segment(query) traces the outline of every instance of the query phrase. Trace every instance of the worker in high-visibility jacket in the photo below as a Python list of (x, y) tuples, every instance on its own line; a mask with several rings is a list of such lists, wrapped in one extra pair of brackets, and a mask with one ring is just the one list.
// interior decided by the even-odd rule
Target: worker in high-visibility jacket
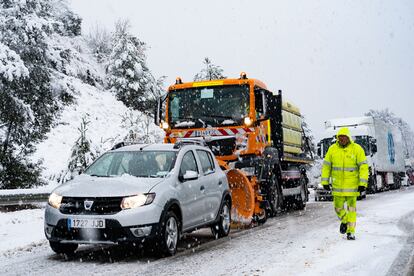
[[(347, 240), (355, 240), (356, 212), (356, 201), (361, 192), (365, 191), (368, 185), (368, 166), (364, 150), (361, 146), (353, 142), (349, 129), (344, 127), (339, 130), (337, 134), (337, 142), (329, 147), (323, 162), (321, 179), (321, 183), (326, 190), (331, 190), (330, 181), (332, 185), (333, 202), (336, 214), (341, 221), (340, 228), (340, 233), (347, 234)], [(347, 206), (345, 210), (345, 201)]]

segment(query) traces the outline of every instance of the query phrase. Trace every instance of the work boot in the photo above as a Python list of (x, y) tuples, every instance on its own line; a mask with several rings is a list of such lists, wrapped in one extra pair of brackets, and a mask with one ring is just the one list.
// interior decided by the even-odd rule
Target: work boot
[(355, 235), (352, 233), (347, 233), (347, 240), (355, 240)]
[(341, 234), (345, 234), (347, 230), (347, 223), (341, 223), (340, 226), (340, 232)]

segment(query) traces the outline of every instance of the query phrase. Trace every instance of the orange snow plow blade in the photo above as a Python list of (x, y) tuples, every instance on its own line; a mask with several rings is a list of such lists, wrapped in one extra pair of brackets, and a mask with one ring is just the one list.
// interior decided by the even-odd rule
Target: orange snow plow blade
[(255, 195), (253, 187), (251, 183), (245, 174), (241, 171), (237, 169), (232, 169), (227, 172), (227, 177), (232, 197), (232, 221), (237, 224), (251, 224), (253, 215), (255, 210)]

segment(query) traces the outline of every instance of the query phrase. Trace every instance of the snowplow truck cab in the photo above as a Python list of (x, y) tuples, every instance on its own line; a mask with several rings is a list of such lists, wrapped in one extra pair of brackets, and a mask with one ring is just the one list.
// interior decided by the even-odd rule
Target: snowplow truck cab
[(300, 209), (304, 208), (308, 198), (307, 179), (304, 166), (312, 161), (307, 155), (305, 139), (302, 129), (302, 119), (299, 109), (290, 103), (282, 101), (282, 94), (280, 90), (276, 93), (269, 91), (264, 83), (256, 79), (248, 79), (244, 73), (239, 79), (226, 79), (183, 83), (178, 77), (175, 85), (169, 86), (167, 94), (159, 99), (155, 113), (155, 123), (163, 128), (166, 133), (164, 143), (174, 143), (181, 140), (202, 140), (213, 151), (222, 169), (226, 172), (232, 194), (233, 204), (232, 216), (233, 222), (239, 222), (248, 224), (252, 222), (264, 222), (268, 216), (273, 216), (289, 201)]

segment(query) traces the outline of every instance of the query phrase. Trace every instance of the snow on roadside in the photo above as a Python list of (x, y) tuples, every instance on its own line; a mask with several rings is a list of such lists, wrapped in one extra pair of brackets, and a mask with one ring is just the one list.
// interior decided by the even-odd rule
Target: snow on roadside
[(6, 254), (10, 251), (19, 249), (34, 247), (39, 244), (43, 244), (46, 240), (43, 229), (44, 221), (44, 209), (32, 209), (30, 210), (24, 210), (12, 212), (0, 213), (0, 254)]
[(49, 193), (58, 185), (54, 183), (53, 184), (42, 186), (36, 188), (24, 189), (0, 189), (0, 196), (7, 195), (23, 195), (34, 194)]

